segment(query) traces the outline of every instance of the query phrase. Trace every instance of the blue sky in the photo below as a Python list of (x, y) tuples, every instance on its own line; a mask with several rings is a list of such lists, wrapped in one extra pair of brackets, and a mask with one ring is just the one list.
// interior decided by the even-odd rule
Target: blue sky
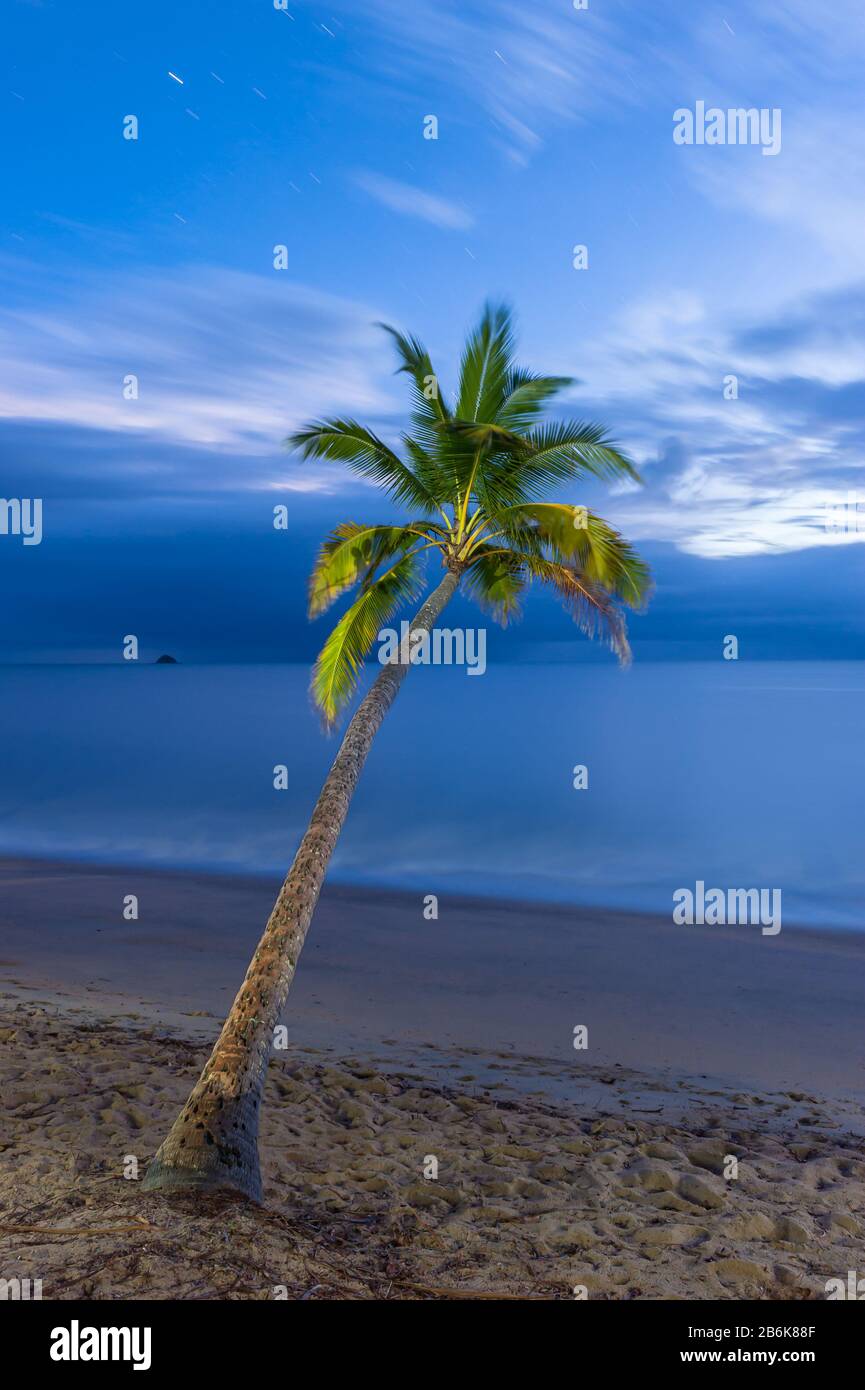
[[(391, 438), (401, 427), (405, 399), (377, 319), (407, 327), (426, 340), (443, 381), (451, 380), (463, 333), (487, 295), (508, 297), (517, 309), (526, 363), (578, 379), (562, 412), (603, 420), (644, 471), (643, 490), (572, 495), (602, 508), (652, 559), (659, 586), (650, 612), (633, 624), (638, 654), (714, 656), (723, 632), (748, 633), (754, 656), (857, 656), (865, 654), (861, 603), (865, 530), (826, 531), (825, 505), (865, 495), (865, 241), (863, 226), (865, 15), (855, 1), (695, 0), (689, 6), (621, 0), (566, 1), (364, 0), (364, 4), (259, 0), (201, 6), (16, 3), (7, 6), (0, 97), (5, 133), (0, 245), (0, 495), (44, 498), (44, 543), (31, 549), (0, 536), (0, 579), (18, 595), (7, 620), (6, 659), (116, 655), (118, 627), (191, 659), (309, 659), (320, 636), (303, 619), (303, 578), (317, 538), (335, 518), (388, 514), (371, 490), (329, 467), (297, 463), (279, 448), (282, 436), (308, 418), (332, 411), (357, 415)], [(697, 103), (781, 110), (782, 148), (774, 157), (753, 146), (676, 146), (672, 113)], [(573, 648), (567, 621), (539, 602), (507, 650), (526, 657)], [(289, 504), (291, 532), (275, 537), (269, 513), (275, 501)], [(572, 268), (574, 245), (588, 246), (589, 270)], [(273, 246), (286, 245), (288, 270), (273, 269)], [(139, 399), (123, 399), (123, 378), (138, 377)], [(138, 140), (123, 139), (125, 116), (138, 117)], [(724, 377), (738, 377), (738, 400), (724, 400)], [(438, 140), (422, 138), (427, 115), (438, 117)]]

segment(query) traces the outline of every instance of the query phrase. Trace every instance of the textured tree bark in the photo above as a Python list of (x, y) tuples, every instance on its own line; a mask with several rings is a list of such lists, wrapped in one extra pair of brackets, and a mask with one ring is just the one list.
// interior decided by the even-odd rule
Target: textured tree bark
[[(350, 801), (373, 740), (406, 675), (407, 664), (386, 665), (354, 714), (318, 799), (309, 824), (241, 986), (210, 1057), (179, 1116), (147, 1170), (143, 1190), (174, 1191), (232, 1189), (260, 1203), (262, 1194), (257, 1142), (260, 1105), (276, 1025), (286, 1001), (329, 862), (348, 811)], [(430, 630), (459, 585), (459, 574), (449, 571), (417, 613), (410, 630)]]

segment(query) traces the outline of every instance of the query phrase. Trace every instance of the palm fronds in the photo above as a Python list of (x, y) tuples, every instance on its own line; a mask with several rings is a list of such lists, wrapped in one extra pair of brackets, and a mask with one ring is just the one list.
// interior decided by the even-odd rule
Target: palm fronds
[(327, 639), (314, 667), (311, 688), (313, 698), (327, 725), (332, 725), (356, 688), (358, 671), (372, 648), (381, 629), (400, 608), (418, 598), (424, 587), (416, 553), (411, 552), (400, 559), (389, 569), (366, 586), (339, 621)]
[(486, 304), (478, 326), (469, 336), (462, 356), (456, 416), (469, 421), (495, 421), (504, 400), (513, 363), (514, 338), (512, 313), (506, 305)]
[(505, 390), (505, 396), (497, 417), (499, 423), (512, 430), (524, 430), (538, 421), (545, 407), (553, 396), (573, 383), (573, 378), (563, 377), (541, 376), (519, 368), (514, 367), (509, 374)]
[(357, 473), (382, 487), (396, 502), (429, 511), (436, 510), (436, 501), (417, 474), (392, 450), (370, 430), (349, 419), (331, 419), (311, 424), (289, 436), (285, 443), (306, 458), (324, 458), (345, 463)]
[(553, 503), (534, 503), (500, 510), (495, 519), (505, 534), (516, 534), (526, 543), (525, 528), (557, 558), (577, 569), (590, 583), (600, 585), (635, 609), (641, 607), (648, 596), (651, 582), (649, 568), (619, 532), (589, 509), (571, 504)]
[(414, 337), (383, 324), (396, 349), (400, 372), (410, 377), (412, 398), (411, 425), (395, 448), (353, 419), (337, 418), (311, 423), (285, 441), (305, 457), (343, 462), (419, 518), (404, 524), (364, 525), (350, 521), (337, 526), (320, 548), (310, 581), (309, 612), (314, 617), (357, 585), (359, 592), (326, 641), (313, 672), (312, 694), (327, 723), (332, 723), (356, 687), (358, 672), (381, 628), (399, 608), (415, 600), (423, 587), (424, 559), (431, 552), (460, 578), (466, 593), (502, 624), (519, 615), (524, 594), (534, 581), (556, 593), (584, 633), (606, 642), (623, 663), (631, 658), (623, 610), (641, 608), (650, 593), (649, 569), (624, 536), (588, 508), (547, 500), (553, 487), (588, 479), (631, 483), (641, 481), (634, 465), (597, 423), (543, 419), (550, 401), (573, 382), (569, 377), (533, 374), (514, 364), (513, 317), (506, 305), (487, 304), (462, 353), (457, 394), (450, 406), (426, 348)]
[(397, 526), (363, 526), (353, 522), (345, 522), (337, 526), (321, 547), (310, 578), (308, 611), (310, 617), (316, 617), (361, 578), (368, 580), (383, 562), (415, 546), (422, 531), (423, 521), (415, 527)]

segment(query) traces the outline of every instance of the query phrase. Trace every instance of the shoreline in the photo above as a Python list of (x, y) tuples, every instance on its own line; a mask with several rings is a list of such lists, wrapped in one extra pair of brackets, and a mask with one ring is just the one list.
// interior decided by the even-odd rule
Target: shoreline
[[(790, 929), (768, 938), (756, 927), (693, 927), (642, 915), (573, 907), (441, 895), (438, 921), (423, 919), (423, 894), (327, 886), (322, 895), (284, 1017), (291, 1042), (348, 1052), (385, 1047), (408, 1060), (428, 1048), (514, 1060), (513, 1072), (528, 1086), (533, 1058), (542, 1083), (563, 1098), (584, 1065), (619, 1066), (658, 1076), (672, 1074), (763, 1091), (807, 1089), (862, 1105), (865, 1100), (865, 1062), (860, 1035), (865, 983), (865, 938), (843, 930)], [(61, 1006), (69, 994), (80, 993), (92, 1018), (127, 1015), (193, 1038), (214, 1038), (244, 974), (280, 883), (275, 879), (0, 859), (0, 988), (21, 999), (39, 993)], [(138, 896), (139, 920), (123, 920), (123, 901), (130, 893)], [(588, 1028), (588, 1049), (574, 1051), (574, 1028)]]
[[(0, 877), (18, 868), (23, 872), (45, 870), (71, 873), (106, 874), (128, 873), (168, 878), (243, 882), (253, 886), (265, 882), (275, 886), (274, 897), (290, 866), (290, 855), (281, 869), (251, 869), (232, 864), (225, 868), (209, 863), (175, 864), (165, 861), (131, 862), (120, 857), (116, 860), (101, 857), (0, 853)], [(659, 912), (616, 904), (580, 902), (563, 897), (514, 893), (470, 892), (459, 889), (449, 895), (450, 900), (463, 906), (474, 903), (498, 905), (512, 909), (589, 914), (659, 922), (669, 920)], [(324, 891), (386, 898), (424, 895), (425, 888), (417, 885), (343, 877), (329, 871)], [(865, 910), (863, 906), (862, 926), (833, 923), (821, 925), (799, 919), (783, 922), (783, 930), (797, 935), (810, 934), (820, 939), (865, 934)], [(742, 926), (744, 932), (760, 931), (760, 923)], [(677, 906), (671, 893), (670, 921)], [(727, 895), (741, 890), (721, 889)], [(685, 885), (685, 891), (692, 891), (691, 885)]]

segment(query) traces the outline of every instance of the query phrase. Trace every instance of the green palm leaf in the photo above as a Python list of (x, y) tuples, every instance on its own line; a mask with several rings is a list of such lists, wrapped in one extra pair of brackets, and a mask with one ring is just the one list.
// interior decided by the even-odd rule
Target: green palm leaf
[(641, 482), (633, 463), (611, 443), (603, 426), (581, 422), (553, 422), (529, 430), (523, 437), (523, 449), (492, 461), (484, 471), (478, 494), (488, 507), (505, 506), (542, 497), (553, 484), (591, 476), (610, 481), (625, 479)]
[(286, 445), (300, 452), (304, 458), (324, 458), (345, 463), (356, 472), (379, 485), (397, 502), (427, 511), (437, 510), (435, 498), (416, 474), (380, 439), (370, 430), (349, 419), (332, 419), (313, 423), (289, 436)]
[(464, 583), (467, 591), (484, 611), (488, 612), (501, 626), (506, 626), (509, 620), (519, 617), (521, 611), (520, 600), (526, 586), (524, 558), (516, 553), (510, 553), (490, 547), (481, 547), (475, 554), (464, 578)]
[(440, 505), (448, 498), (453, 478), (452, 468), (443, 467), (438, 430), (450, 421), (450, 412), (445, 401), (440, 381), (433, 368), (429, 353), (417, 339), (403, 334), (389, 324), (381, 323), (380, 327), (390, 335), (394, 342), (401, 365), (397, 369), (398, 373), (405, 373), (411, 378), (414, 407), (411, 416), (415, 436), (403, 434), (401, 442), (411, 457), (414, 472), (430, 495)]
[(568, 567), (536, 556), (528, 556), (526, 562), (529, 573), (558, 594), (579, 629), (589, 638), (601, 640), (616, 654), (621, 665), (630, 665), (631, 651), (627, 636), (626, 622), (619, 606), (606, 590)]
[(428, 444), (434, 441), (434, 430), (436, 425), (448, 419), (450, 413), (444, 400), (438, 377), (433, 368), (429, 353), (416, 338), (405, 335), (387, 323), (379, 323), (380, 327), (392, 337), (402, 365), (396, 371), (409, 375), (413, 384), (413, 395), (415, 407), (413, 417), (419, 432), (428, 434)]
[(538, 503), (501, 510), (495, 519), (505, 532), (518, 535), (524, 543), (526, 526), (543, 545), (549, 546), (556, 560), (571, 563), (587, 581), (604, 589), (634, 608), (642, 606), (650, 591), (650, 573), (648, 567), (624, 538), (608, 523), (587, 508), (561, 503)]
[(512, 451), (518, 454), (530, 448), (524, 437), (510, 430), (498, 423), (486, 423), (456, 418), (440, 425), (439, 434), (469, 445), (471, 449), (480, 449), (489, 454), (507, 451)]
[(338, 622), (325, 643), (314, 667), (311, 689), (313, 698), (327, 726), (332, 726), (356, 688), (358, 671), (372, 648), (381, 629), (401, 606), (418, 598), (422, 588), (422, 575), (417, 552), (409, 552), (365, 588)]
[(514, 344), (512, 315), (508, 306), (487, 304), (484, 310), (479, 325), (469, 337), (461, 361), (460, 380), (456, 416), (468, 421), (494, 421), (506, 395), (512, 363)]
[(431, 449), (423, 445), (409, 434), (402, 434), (402, 443), (411, 460), (413, 473), (432, 499), (440, 513), (452, 494), (453, 482), (453, 469), (446, 460), (439, 446), (439, 439), (437, 434)]
[(363, 526), (353, 522), (339, 524), (322, 544), (310, 578), (308, 610), (310, 618), (323, 612), (341, 595), (361, 578), (368, 579), (384, 561), (417, 545), (418, 532), (424, 523), (418, 523), (412, 528), (401, 526)]
[(631, 651), (628, 643), (626, 622), (620, 606), (609, 592), (568, 566), (538, 555), (502, 550), (499, 555), (515, 564), (520, 561), (526, 575), (532, 579), (536, 579), (556, 593), (576, 624), (587, 637), (601, 640), (616, 654), (621, 665), (630, 665)]
[(552, 397), (573, 383), (573, 378), (537, 375), (519, 368), (513, 368), (508, 378), (504, 400), (497, 414), (497, 423), (515, 431), (525, 430), (531, 425), (537, 422), (544, 408)]

